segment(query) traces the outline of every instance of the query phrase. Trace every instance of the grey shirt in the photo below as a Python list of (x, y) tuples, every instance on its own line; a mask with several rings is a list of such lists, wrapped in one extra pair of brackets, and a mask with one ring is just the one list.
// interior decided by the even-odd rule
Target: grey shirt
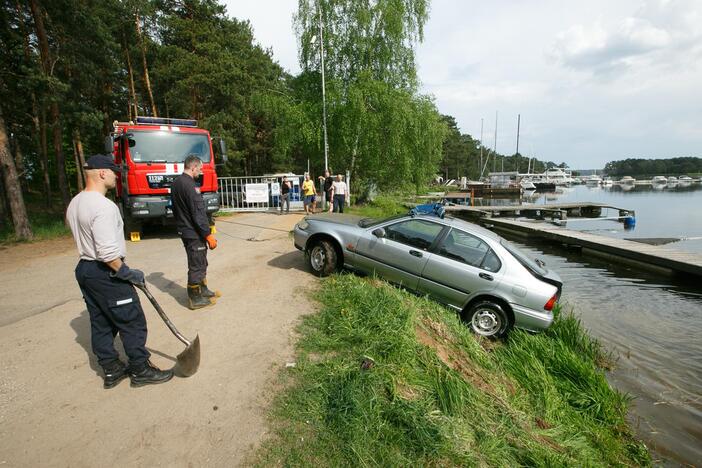
[(123, 231), (123, 222), (117, 205), (99, 192), (91, 191), (82, 191), (72, 199), (67, 209), (66, 218), (76, 243), (80, 259), (107, 262), (126, 256), (126, 246)]

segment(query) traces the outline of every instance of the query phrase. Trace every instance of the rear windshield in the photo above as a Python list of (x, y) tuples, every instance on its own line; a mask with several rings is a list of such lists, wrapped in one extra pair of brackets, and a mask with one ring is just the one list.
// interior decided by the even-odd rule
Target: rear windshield
[(500, 242), (505, 249), (509, 252), (526, 268), (530, 271), (539, 275), (546, 275), (548, 271), (525, 253), (512, 244), (507, 241), (503, 239)]
[(379, 219), (373, 218), (364, 218), (359, 221), (358, 225), (362, 228), (366, 228), (375, 226), (385, 222), (394, 220), (402, 218), (408, 216), (405, 214), (400, 214), (402, 215), (397, 215), (386, 218)]
[(132, 131), (129, 135), (129, 151), (131, 158), (134, 162), (156, 162), (183, 163), (187, 156), (193, 154), (197, 156), (205, 163), (210, 162), (210, 147), (208, 135), (203, 134), (183, 133), (164, 131)]

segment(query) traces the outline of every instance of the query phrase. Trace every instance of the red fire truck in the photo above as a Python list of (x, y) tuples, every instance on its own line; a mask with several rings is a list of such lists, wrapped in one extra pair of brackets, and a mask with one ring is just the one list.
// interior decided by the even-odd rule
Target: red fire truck
[[(212, 225), (212, 215), (219, 209), (218, 186), (212, 142), (208, 131), (197, 127), (197, 120), (145, 117), (137, 117), (135, 122), (114, 122), (114, 130), (106, 139), (106, 150), (114, 155), (115, 161), (122, 169), (121, 175), (117, 182), (117, 202), (124, 220), (126, 237), (134, 241), (140, 240), (143, 225), (147, 223), (164, 223), (173, 216), (171, 207), (170, 188), (175, 178), (183, 172), (183, 163), (186, 157), (193, 154), (199, 157), (203, 162), (203, 172), (198, 181)], [(223, 162), (227, 160), (224, 141), (220, 139), (220, 150)]]

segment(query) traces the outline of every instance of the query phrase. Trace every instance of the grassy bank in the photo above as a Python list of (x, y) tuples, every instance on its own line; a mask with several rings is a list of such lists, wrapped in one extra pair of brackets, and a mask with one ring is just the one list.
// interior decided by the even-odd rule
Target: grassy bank
[(345, 212), (356, 215), (374, 218), (379, 218), (407, 212), (408, 210), (401, 202), (409, 196), (403, 192), (398, 194), (385, 194), (377, 196), (372, 203), (353, 205), (345, 209)]
[(586, 336), (578, 320), (571, 316), (559, 317), (550, 330), (537, 336), (515, 330), (506, 343), (477, 340), (452, 312), (425, 298), (419, 298), (377, 280), (346, 274), (325, 279), (316, 297), (322, 307), (319, 313), (305, 317), (299, 328), (297, 365), (281, 373), (283, 389), (275, 400), (271, 415), (273, 435), (256, 454), (256, 465), (354, 466), (463, 465), (513, 466), (610, 465), (651, 465), (646, 447), (634, 438), (625, 420), (627, 398), (609, 387), (601, 370), (610, 360), (595, 341)]

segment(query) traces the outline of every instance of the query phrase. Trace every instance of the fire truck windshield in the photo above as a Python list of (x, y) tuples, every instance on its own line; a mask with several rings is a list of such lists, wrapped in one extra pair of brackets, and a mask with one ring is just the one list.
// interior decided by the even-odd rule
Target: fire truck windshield
[(198, 156), (205, 163), (210, 161), (210, 146), (208, 136), (203, 134), (184, 133), (161, 131), (129, 131), (129, 152), (133, 162), (158, 162), (181, 163), (191, 154)]

